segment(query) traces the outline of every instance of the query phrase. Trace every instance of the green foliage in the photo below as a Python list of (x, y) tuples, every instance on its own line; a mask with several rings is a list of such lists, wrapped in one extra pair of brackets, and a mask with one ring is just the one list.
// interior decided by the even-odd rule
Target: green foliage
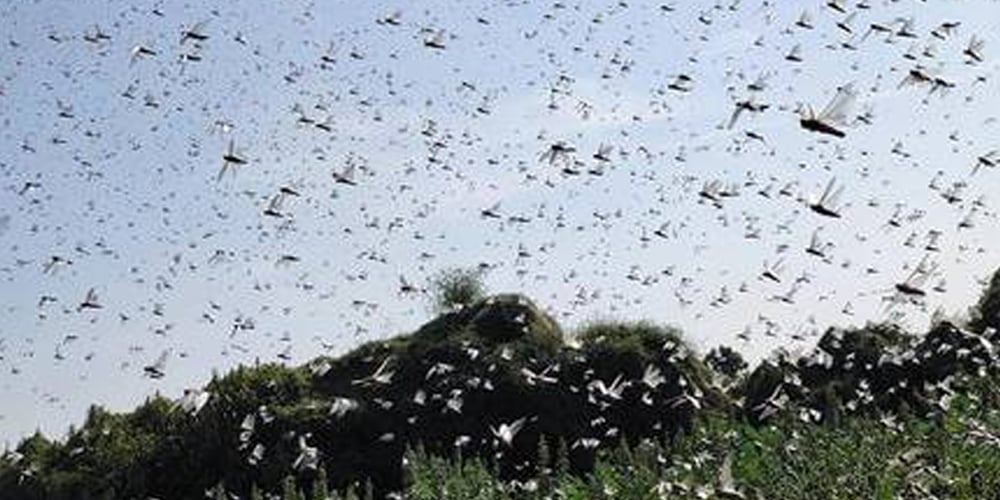
[(326, 500), (329, 498), (328, 483), (328, 477), (325, 468), (321, 466), (318, 470), (316, 476), (313, 478), (312, 487), (310, 495), (310, 500)]
[(429, 455), (419, 450), (408, 453), (408, 458), (411, 481), (407, 489), (407, 497), (413, 500), (479, 499), (486, 500), (505, 498), (501, 493), (502, 486), (479, 460), (467, 460), (456, 463), (450, 462), (447, 458)]
[(694, 385), (687, 391), (696, 391), (703, 394), (706, 404), (715, 406), (728, 404), (727, 398), (712, 383), (711, 372), (702, 359), (684, 341), (680, 329), (647, 322), (596, 321), (582, 327), (576, 335), (580, 348), (600, 375), (604, 377), (612, 377), (621, 372), (633, 378), (639, 378), (647, 366), (654, 365), (669, 368), (670, 374), (682, 378), (685, 385)]
[(897, 325), (889, 323), (880, 323), (878, 324), (870, 324), (864, 327), (846, 330), (831, 329), (819, 340), (818, 347), (822, 350), (836, 357), (844, 357), (851, 355), (860, 363), (875, 363), (884, 352), (893, 349), (901, 349), (910, 347), (918, 340), (903, 330)]
[(748, 364), (738, 352), (727, 346), (721, 346), (711, 350), (706, 356), (705, 361), (713, 370), (731, 379), (735, 379), (747, 368)]
[(485, 296), (485, 289), (482, 272), (476, 269), (455, 268), (443, 271), (433, 280), (432, 289), (433, 306), (436, 313), (440, 314), (455, 311), (471, 305)]
[(552, 354), (562, 345), (562, 332), (558, 324), (527, 297), (519, 294), (500, 294), (483, 299), (470, 307), (468, 327), (475, 336), (493, 345), (522, 340), (527, 344), (540, 348)]
[(595, 321), (583, 327), (576, 336), (584, 349), (596, 349), (605, 350), (611, 353), (633, 353), (643, 360), (651, 359), (662, 350), (674, 351), (685, 347), (679, 331), (673, 328), (660, 326), (650, 322)]
[[(0, 458), (0, 499), (218, 498), (271, 496), (300, 500), (381, 498), (393, 490), (415, 499), (717, 498), (723, 469), (731, 469), (735, 488), (749, 498), (997, 498), (1000, 492), (1000, 369), (995, 362), (995, 338), (966, 332), (943, 320), (920, 338), (889, 324), (826, 332), (814, 356), (772, 358), (748, 373), (739, 354), (723, 346), (701, 357), (685, 344), (678, 330), (649, 323), (601, 321), (587, 325), (577, 333), (577, 345), (564, 345), (560, 326), (525, 296), (508, 294), (465, 301), (410, 335), (365, 344), (339, 359), (320, 359), (298, 369), (275, 364), (241, 367), (208, 383), (209, 402), (195, 415), (157, 394), (131, 412), (118, 414), (93, 405), (82, 426), (55, 442), (36, 432)], [(488, 426), (529, 417), (511, 449), (496, 450)], [(301, 437), (319, 449), (322, 465), (317, 469), (293, 469)], [(458, 387), (466, 397), (461, 412), (448, 410), (440, 397), (413, 402), (418, 388), (446, 396)], [(329, 416), (334, 397), (356, 400), (358, 407), (340, 418)], [(390, 381), (372, 382), (370, 374), (383, 363), (393, 375)], [(596, 451), (579, 450), (580, 437), (603, 438)], [(267, 451), (258, 463), (248, 462), (250, 451), (258, 442)], [(995, 306), (992, 287), (979, 303), (984, 312)], [(245, 419), (255, 422), (249, 437), (241, 438)], [(603, 394), (587, 393), (598, 380), (604, 384)], [(459, 454), (454, 444), (458, 436), (468, 437)], [(472, 381), (489, 381), (490, 389), (473, 387)], [(757, 410), (769, 404), (778, 409), (765, 415)], [(824, 415), (819, 425), (808, 409)], [(389, 431), (395, 440), (379, 441)], [(683, 404), (697, 394), (697, 404)]]
[[(923, 497), (930, 491), (940, 498), (993, 498), (1000, 493), (1000, 447), (969, 439), (972, 421), (998, 428), (1000, 416), (996, 409), (968, 404), (948, 414), (955, 427), (950, 429), (917, 418), (902, 423), (902, 429), (892, 429), (872, 419), (855, 419), (838, 428), (812, 425), (791, 420), (779, 426), (760, 427), (734, 420), (722, 414), (706, 415), (695, 432), (668, 448), (648, 440), (631, 449), (624, 445), (602, 453), (591, 475), (582, 477), (560, 472), (552, 482), (537, 482), (538, 489), (530, 494), (490, 477), (480, 463), (457, 463), (423, 455), (412, 455), (414, 478), (407, 492), (411, 499), (510, 498), (640, 499), (661, 497), (690, 499), (712, 497), (719, 487), (719, 473), (725, 456), (730, 455), (735, 488), (749, 498), (788, 499), (834, 498), (904, 498)], [(671, 467), (661, 458), (670, 456)]]
[(305, 500), (305, 499), (300, 492), (294, 476), (286, 476), (282, 482), (282, 500)]

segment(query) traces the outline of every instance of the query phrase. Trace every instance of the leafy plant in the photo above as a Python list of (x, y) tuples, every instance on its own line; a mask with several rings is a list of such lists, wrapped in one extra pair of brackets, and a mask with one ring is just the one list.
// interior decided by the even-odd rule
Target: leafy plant
[(439, 314), (455, 311), (469, 306), (485, 297), (485, 289), (482, 272), (476, 269), (452, 268), (441, 272), (432, 282), (432, 297), (434, 311)]

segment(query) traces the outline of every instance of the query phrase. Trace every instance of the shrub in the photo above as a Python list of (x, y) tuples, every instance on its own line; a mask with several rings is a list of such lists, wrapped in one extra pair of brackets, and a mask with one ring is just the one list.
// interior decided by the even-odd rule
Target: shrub
[(441, 272), (433, 281), (433, 288), (432, 293), (434, 310), (437, 314), (441, 314), (463, 309), (480, 300), (485, 296), (485, 288), (483, 282), (483, 274), (479, 270), (473, 269), (453, 268)]

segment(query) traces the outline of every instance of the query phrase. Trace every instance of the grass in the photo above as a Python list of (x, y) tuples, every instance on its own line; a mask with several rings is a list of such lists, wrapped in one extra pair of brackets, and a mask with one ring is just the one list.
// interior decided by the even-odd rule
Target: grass
[(730, 457), (734, 486), (745, 498), (778, 499), (848, 499), (945, 498), (968, 499), (1000, 498), (1000, 443), (990, 443), (977, 439), (975, 429), (980, 426), (1000, 431), (1000, 414), (996, 408), (985, 408), (965, 399), (936, 421), (915, 418), (895, 425), (868, 418), (849, 418), (842, 426), (832, 427), (786, 419), (768, 426), (756, 426), (719, 414), (702, 417), (694, 432), (670, 446), (647, 441), (632, 447), (621, 446), (601, 453), (592, 473), (582, 477), (558, 470), (531, 481), (529, 486), (495, 480), (487, 465), (477, 461), (456, 462), (412, 451), (408, 456), (411, 481), (406, 497), (416, 499), (641, 499), (664, 498), (694, 499), (719, 498), (721, 468), (726, 457)]

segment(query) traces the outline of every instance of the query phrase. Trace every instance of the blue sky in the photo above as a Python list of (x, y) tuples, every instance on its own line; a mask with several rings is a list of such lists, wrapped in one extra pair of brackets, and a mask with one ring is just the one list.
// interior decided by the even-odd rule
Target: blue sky
[[(430, 317), (427, 298), (398, 294), (400, 275), (421, 286), (443, 268), (487, 265), (491, 291), (525, 291), (569, 327), (600, 318), (645, 318), (681, 326), (699, 350), (730, 343), (756, 359), (776, 349), (807, 350), (819, 330), (893, 318), (919, 331), (937, 307), (958, 315), (977, 298), (980, 280), (998, 266), (994, 199), (1000, 173), (987, 168), (971, 176), (976, 158), (998, 147), (995, 115), (998, 6), (992, 2), (872, 2), (870, 10), (848, 5), (858, 35), (871, 23), (912, 17), (919, 39), (873, 35), (852, 51), (839, 46), (848, 36), (835, 25), (846, 16), (818, 2), (738, 3), (674, 2), (672, 13), (644, 2), (509, 3), (201, 2), (192, 5), (146, 2), (41, 1), (4, 3), (0, 77), (0, 260), (0, 401), (0, 439), (10, 443), (36, 428), (58, 435), (82, 418), (91, 401), (124, 410), (156, 391), (172, 396), (240, 363), (277, 360), (288, 348), (292, 363), (346, 351), (360, 342), (408, 332)], [(870, 106), (875, 120), (850, 127), (846, 139), (824, 138), (800, 129), (795, 111), (800, 103), (820, 108), (849, 81), (860, 91), (857, 113)], [(883, 298), (926, 255), (942, 267), (927, 287), (946, 279), (947, 293), (931, 293), (924, 307), (887, 308)], [(824, 219), (806, 207), (833, 177), (845, 188), (842, 219)], [(559, 139), (575, 146), (584, 174), (570, 177), (538, 157)], [(755, 98), (771, 108), (725, 129), (730, 113), (760, 74), (768, 84)], [(957, 85), (944, 95), (899, 83), (917, 64)], [(698, 191), (711, 180), (744, 187), (719, 208), (699, 201)], [(281, 220), (262, 213), (281, 186), (294, 186), (302, 196), (286, 200)], [(804, 252), (815, 230), (835, 245), (826, 263)], [(249, 162), (215, 181), (229, 141)], [(985, 38), (985, 62), (970, 65), (961, 53), (973, 35)], [(586, 174), (601, 143), (616, 147), (601, 176)], [(141, 371), (167, 349), (166, 377), (151, 381)], [(763, 263), (784, 261), (783, 284), (759, 279)], [(354, 187), (333, 181), (349, 160), (361, 164)], [(180, 34), (200, 22), (207, 38), (198, 50)], [(78, 311), (76, 306), (93, 286), (104, 308)], [(946, 40), (929, 34), (945, 20), (962, 23)], [(793, 195), (764, 198), (756, 191), (790, 184)], [(666, 88), (681, 73), (693, 79), (690, 93)], [(941, 231), (940, 253), (923, 250), (930, 230)], [(965, 182), (960, 202), (945, 202), (942, 190)], [(428, 48), (423, 39), (442, 29), (446, 49)], [(505, 220), (482, 219), (480, 211), (498, 202)], [(141, 43), (157, 55), (132, 61), (131, 50)], [(296, 107), (315, 124), (331, 118), (330, 133), (300, 120)], [(778, 301), (804, 273), (793, 303)], [(793, 26), (804, 10), (810, 12), (812, 31)], [(665, 241), (652, 234), (667, 222), (676, 235)], [(801, 45), (802, 64), (784, 60), (794, 45)], [(43, 272), (53, 255), (73, 262)], [(398, 10), (398, 25), (375, 22)], [(973, 210), (975, 227), (957, 226)], [(903, 227), (887, 225), (898, 209)], [(780, 328), (770, 336), (762, 316)], [(230, 332), (249, 319), (255, 328)], [(95, 40), (97, 26), (111, 40)], [(723, 286), (732, 300), (720, 304)], [(748, 327), (751, 341), (736, 339)], [(180, 61), (195, 52), (201, 61)]]

